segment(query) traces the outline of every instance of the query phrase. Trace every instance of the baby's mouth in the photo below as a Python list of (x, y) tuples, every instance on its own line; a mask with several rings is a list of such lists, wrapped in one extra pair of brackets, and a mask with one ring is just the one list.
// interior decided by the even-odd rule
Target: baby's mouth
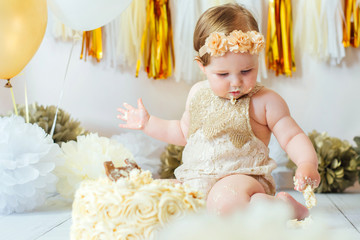
[(240, 95), (240, 91), (231, 91), (233, 92), (228, 92), (233, 96), (235, 96)]
[(235, 90), (237, 91), (230, 91), (229, 93), (230, 97), (234, 98), (238, 98), (240, 96), (241, 92), (240, 90)]

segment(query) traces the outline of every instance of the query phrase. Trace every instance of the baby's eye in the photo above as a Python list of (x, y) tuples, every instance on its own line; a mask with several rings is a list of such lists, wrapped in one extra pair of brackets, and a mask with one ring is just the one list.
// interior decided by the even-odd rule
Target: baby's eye
[(224, 77), (228, 76), (228, 73), (218, 73), (216, 74), (220, 77)]
[(247, 69), (249, 70), (245, 70), (241, 71), (242, 74), (246, 74), (250, 72), (252, 69)]

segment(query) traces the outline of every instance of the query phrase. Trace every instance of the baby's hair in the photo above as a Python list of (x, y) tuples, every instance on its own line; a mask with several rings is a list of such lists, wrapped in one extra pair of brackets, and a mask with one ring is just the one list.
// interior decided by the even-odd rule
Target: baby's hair
[[(206, 38), (213, 32), (221, 32), (227, 35), (234, 30), (240, 30), (244, 32), (251, 31), (259, 31), (257, 22), (249, 10), (240, 5), (236, 4), (223, 4), (225, 5), (217, 6), (213, 7), (204, 12), (200, 17), (196, 25), (194, 33), (194, 48), (197, 53), (199, 50), (205, 43)], [(205, 66), (210, 63), (210, 58), (209, 54), (206, 54), (201, 57), (196, 58)]]

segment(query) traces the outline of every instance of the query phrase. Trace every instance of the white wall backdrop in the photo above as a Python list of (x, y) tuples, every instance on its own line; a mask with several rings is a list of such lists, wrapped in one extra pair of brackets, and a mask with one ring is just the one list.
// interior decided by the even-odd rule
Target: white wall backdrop
[[(143, 71), (138, 78), (134, 78), (134, 71), (108, 68), (103, 64), (93, 64), (79, 59), (81, 48), (80, 41), (75, 47), (64, 89), (64, 94), (61, 108), (70, 113), (72, 117), (78, 119), (86, 129), (104, 136), (119, 134), (122, 130), (117, 127), (116, 108), (125, 102), (135, 105), (137, 98), (142, 97), (145, 105), (151, 114), (167, 119), (177, 119), (181, 117), (190, 86), (185, 83), (176, 83), (173, 79), (163, 80), (148, 79)], [(269, 73), (269, 78), (263, 80), (263, 84), (277, 91), (287, 102), (294, 117), (306, 133), (315, 129), (321, 132), (326, 131), (332, 136), (352, 141), (353, 136), (360, 135), (360, 49), (348, 48), (346, 52), (346, 57), (341, 65), (334, 67), (322, 62), (318, 62), (309, 56), (301, 56), (299, 51), (296, 56), (297, 70), (292, 77), (275, 77), (273, 73)], [(27, 81), (28, 99), (29, 103), (36, 102), (43, 105), (56, 105), (60, 94), (67, 61), (72, 44), (55, 40), (51, 32), (52, 24), (50, 17), (48, 27), (43, 41), (37, 53), (21, 74), (12, 80), (13, 87), (17, 104), (24, 104), (24, 82)], [(6, 113), (13, 108), (9, 89), (2, 87), (7, 82), (0, 80), (0, 114)]]

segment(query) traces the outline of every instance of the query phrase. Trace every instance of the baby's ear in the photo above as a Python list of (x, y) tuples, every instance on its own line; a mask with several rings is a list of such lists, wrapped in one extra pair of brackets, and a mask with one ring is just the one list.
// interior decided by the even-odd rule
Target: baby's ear
[(203, 64), (202, 63), (201, 59), (198, 58), (198, 57), (194, 57), (196, 58), (194, 59), (203, 73), (205, 73), (205, 68)]

